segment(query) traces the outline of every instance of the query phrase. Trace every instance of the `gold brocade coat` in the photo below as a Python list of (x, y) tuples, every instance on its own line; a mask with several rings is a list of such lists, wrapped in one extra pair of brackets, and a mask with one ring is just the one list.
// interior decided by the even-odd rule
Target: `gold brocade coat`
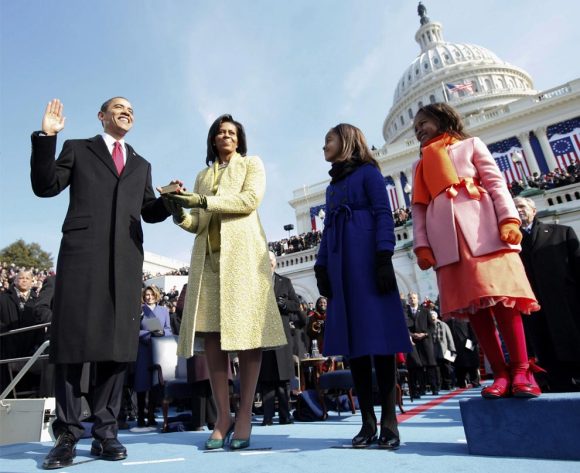
[(226, 351), (232, 351), (281, 346), (287, 344), (273, 289), (267, 242), (257, 211), (264, 194), (266, 178), (263, 163), (258, 156), (243, 157), (236, 153), (231, 159), (221, 178), (217, 192), (213, 196), (214, 167), (205, 168), (197, 176), (193, 191), (207, 197), (207, 209), (193, 209), (179, 225), (184, 229), (196, 234), (191, 259), (189, 278), (178, 346), (178, 355), (186, 357), (193, 356), (197, 314), (200, 291), (203, 282), (203, 270), (206, 258), (209, 223), (212, 213), (219, 213), (221, 217), (220, 248), (220, 314), (221, 348)]

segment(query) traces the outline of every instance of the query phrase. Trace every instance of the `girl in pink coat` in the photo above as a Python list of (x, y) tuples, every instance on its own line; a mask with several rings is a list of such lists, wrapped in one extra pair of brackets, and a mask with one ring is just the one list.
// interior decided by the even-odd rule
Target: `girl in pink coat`
[[(442, 315), (468, 318), (494, 372), (494, 383), (481, 391), (484, 398), (493, 399), (510, 396), (526, 398), (539, 396), (540, 390), (530, 373), (521, 314), (529, 314), (539, 308), (519, 256), (521, 237), (519, 216), (501, 173), (487, 148), (480, 139), (466, 135), (459, 115), (449, 104), (435, 103), (420, 108), (414, 119), (415, 134), (421, 145), (421, 157), (414, 167), (413, 206), (414, 249), (419, 267), (423, 270), (433, 267), (437, 275)], [(504, 358), (496, 325), (500, 331), (507, 347), (510, 360), (509, 367)]]

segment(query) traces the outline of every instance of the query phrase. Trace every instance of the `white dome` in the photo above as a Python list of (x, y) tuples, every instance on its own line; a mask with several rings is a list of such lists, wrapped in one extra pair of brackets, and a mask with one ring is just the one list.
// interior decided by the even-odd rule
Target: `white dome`
[(383, 134), (386, 143), (391, 143), (400, 139), (412, 136), (411, 124), (417, 109), (426, 104), (437, 102), (448, 102), (465, 115), (508, 103), (524, 96), (536, 93), (530, 76), (524, 71), (501, 60), (492, 52), (481, 46), (463, 43), (453, 43), (444, 41), (442, 35), (442, 25), (422, 16), (422, 25), (414, 37), (421, 47), (421, 53), (404, 72), (395, 90), (392, 107), (383, 125)]

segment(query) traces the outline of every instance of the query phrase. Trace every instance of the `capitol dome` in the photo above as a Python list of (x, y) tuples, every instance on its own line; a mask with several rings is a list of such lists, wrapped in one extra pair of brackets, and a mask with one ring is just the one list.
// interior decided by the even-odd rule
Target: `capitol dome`
[(486, 111), (491, 108), (511, 102), (522, 97), (535, 94), (531, 77), (523, 70), (501, 60), (492, 52), (481, 46), (464, 43), (455, 43), (443, 41), (442, 26), (439, 22), (432, 22), (425, 15), (426, 11), (420, 2), (419, 9), (422, 24), (414, 37), (421, 47), (421, 52), (404, 72), (395, 90), (393, 104), (383, 126), (383, 136), (387, 144), (413, 136), (412, 127), (413, 118), (418, 108), (426, 104), (437, 102), (448, 102), (456, 108), (465, 116)]

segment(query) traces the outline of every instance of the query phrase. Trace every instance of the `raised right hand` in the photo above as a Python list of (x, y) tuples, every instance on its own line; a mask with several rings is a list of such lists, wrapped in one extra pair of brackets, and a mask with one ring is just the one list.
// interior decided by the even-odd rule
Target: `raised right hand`
[(62, 102), (58, 99), (54, 99), (48, 103), (45, 111), (42, 122), (42, 130), (46, 135), (50, 136), (54, 136), (64, 128), (65, 118), (62, 114), (63, 110), (63, 106)]

